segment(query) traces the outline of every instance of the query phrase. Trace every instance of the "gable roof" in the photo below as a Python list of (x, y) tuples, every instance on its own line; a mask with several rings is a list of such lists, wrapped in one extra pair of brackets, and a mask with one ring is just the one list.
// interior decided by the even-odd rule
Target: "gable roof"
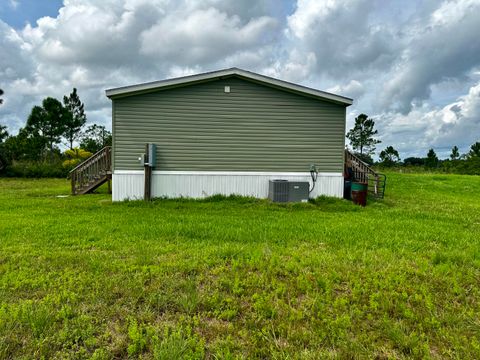
[(187, 76), (145, 83), (122, 87), (114, 88), (106, 90), (106, 96), (112, 99), (160, 90), (214, 80), (226, 77), (236, 76), (248, 80), (278, 89), (295, 93), (305, 96), (311, 97), (348, 106), (354, 103), (352, 99), (338, 95), (322, 91), (285, 81), (233, 67), (226, 69)]

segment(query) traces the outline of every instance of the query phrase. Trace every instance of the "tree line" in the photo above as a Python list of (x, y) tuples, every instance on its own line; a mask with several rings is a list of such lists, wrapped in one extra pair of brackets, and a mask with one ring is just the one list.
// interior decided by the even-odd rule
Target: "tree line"
[[(45, 98), (40, 104), (33, 107), (24, 126), (19, 130), (17, 135), (10, 135), (8, 131), (7, 126), (0, 124), (0, 171), (6, 175), (17, 176), (57, 176), (65, 174), (78, 163), (104, 147), (112, 143), (112, 135), (104, 126), (95, 124), (88, 125), (83, 102), (80, 99), (75, 87), (70, 94), (63, 97), (63, 101), (50, 97)], [(60, 146), (68, 147), (67, 151), (62, 151)], [(0, 96), (4, 94), (0, 88)], [(1, 105), (4, 99), (0, 99)], [(73, 146), (78, 143), (78, 147)]]
[(445, 159), (439, 159), (433, 148), (429, 149), (425, 157), (408, 157), (402, 160), (398, 151), (392, 146), (388, 146), (379, 153), (379, 161), (376, 162), (372, 159), (375, 154), (376, 147), (381, 141), (375, 138), (379, 131), (374, 129), (375, 122), (365, 114), (360, 114), (355, 119), (354, 127), (347, 132), (346, 137), (350, 141), (350, 145), (355, 153), (361, 160), (370, 165), (375, 165), (381, 167), (400, 167), (423, 168), (455, 173), (480, 175), (480, 142), (476, 142), (472, 144), (468, 152), (460, 155), (458, 146), (453, 146), (449, 158)]

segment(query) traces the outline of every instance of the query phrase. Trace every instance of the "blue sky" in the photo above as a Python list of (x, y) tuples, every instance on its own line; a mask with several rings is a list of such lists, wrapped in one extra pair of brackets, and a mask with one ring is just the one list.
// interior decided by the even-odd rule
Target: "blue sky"
[(55, 17), (58, 13), (58, 11), (62, 5), (62, 0), (3, 0), (0, 4), (0, 18), (13, 27), (17, 29), (24, 27), (28, 23), (35, 24), (36, 20), (41, 17), (48, 16)]
[(0, 123), (8, 126), (9, 132), (14, 134), (23, 126), (32, 107), (48, 96), (60, 98), (76, 87), (85, 105), (89, 122), (110, 125), (111, 105), (104, 92), (108, 88), (220, 69), (233, 66), (353, 98), (355, 103), (347, 110), (347, 129), (351, 127), (357, 114), (366, 113), (375, 120), (381, 142), (378, 151), (392, 144), (402, 156), (424, 156), (432, 146), (441, 157), (446, 157), (455, 144), (465, 153), (471, 144), (480, 140), (480, 20), (480, 0), (411, 0), (388, 2), (380, 0), (259, 0), (254, 2), (233, 0), (66, 0), (2, 0), (0, 4), (0, 86), (5, 92), (4, 103), (0, 108)]

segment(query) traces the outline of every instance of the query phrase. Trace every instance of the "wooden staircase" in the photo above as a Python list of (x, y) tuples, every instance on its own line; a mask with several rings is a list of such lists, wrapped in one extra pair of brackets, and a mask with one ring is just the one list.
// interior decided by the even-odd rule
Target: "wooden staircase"
[(102, 149), (87, 159), (72, 170), (70, 171), (72, 195), (77, 195), (90, 193), (106, 182), (108, 182), (110, 192), (110, 183), (112, 175), (111, 166), (112, 168), (111, 159), (111, 147), (107, 146)]
[(350, 165), (353, 171), (353, 177), (355, 182), (368, 183), (368, 191), (371, 196), (382, 199), (384, 198), (386, 183), (386, 176), (383, 174), (375, 172), (371, 167), (349, 151), (350, 150), (345, 149), (345, 163), (347, 168)]

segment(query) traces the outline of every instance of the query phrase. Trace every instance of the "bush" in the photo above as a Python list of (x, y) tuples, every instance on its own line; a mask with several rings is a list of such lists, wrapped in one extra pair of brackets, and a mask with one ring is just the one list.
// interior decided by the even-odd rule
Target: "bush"
[(68, 158), (62, 163), (63, 167), (68, 170), (72, 170), (74, 168), (79, 164), (87, 159), (93, 155), (92, 153), (83, 149), (79, 148), (69, 149), (64, 152), (64, 156)]
[(4, 171), (4, 175), (8, 177), (15, 177), (38, 178), (66, 178), (68, 175), (68, 170), (63, 167), (61, 162), (55, 162), (51, 163), (45, 162), (19, 161), (15, 161), (10, 165), (8, 165)]
[(407, 166), (424, 166), (425, 164), (425, 158), (413, 157), (409, 157), (404, 159), (404, 165)]
[(433, 172), (438, 173), (438, 172), (455, 174), (466, 175), (480, 175), (480, 157), (472, 157), (467, 159), (445, 160), (441, 160), (438, 167), (430, 168), (419, 164), (413, 166), (411, 161), (392, 167), (386, 167), (381, 163), (376, 163), (375, 169), (380, 172), (385, 170), (390, 171), (395, 171), (405, 173), (418, 173)]
[(445, 171), (451, 173), (470, 175), (480, 175), (480, 157), (473, 157), (463, 160), (447, 160), (442, 164)]

